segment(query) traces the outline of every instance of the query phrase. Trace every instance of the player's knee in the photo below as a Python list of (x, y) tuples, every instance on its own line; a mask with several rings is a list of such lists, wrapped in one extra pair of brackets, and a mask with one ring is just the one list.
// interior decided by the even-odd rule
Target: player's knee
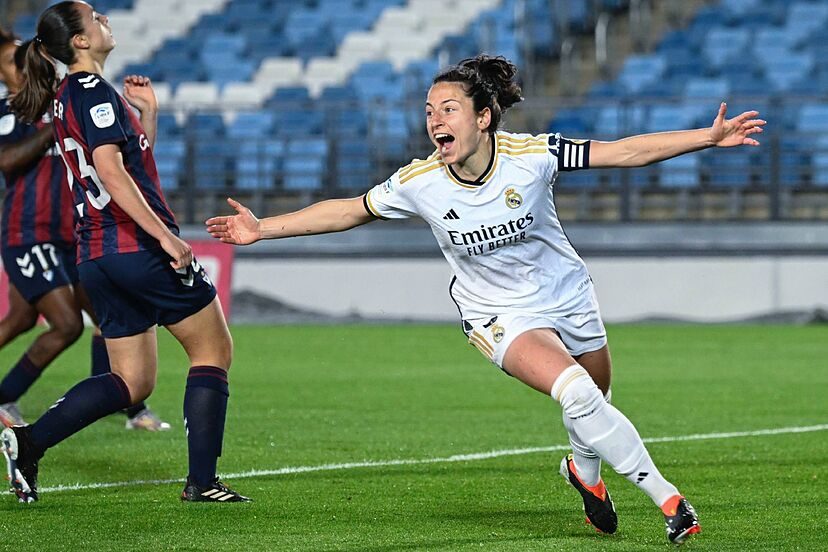
[(587, 415), (602, 407), (605, 403), (604, 396), (592, 379), (583, 368), (576, 364), (561, 373), (552, 386), (552, 396), (558, 400), (562, 407), (564, 414), (573, 419)]
[(67, 314), (63, 316), (58, 317), (53, 321), (49, 321), (52, 326), (52, 330), (60, 339), (65, 347), (75, 342), (81, 335), (83, 331), (83, 322), (80, 316)]
[(55, 328), (62, 338), (66, 345), (70, 345), (76, 341), (77, 341), (83, 332), (83, 319), (79, 316), (68, 316), (61, 321)]
[(220, 343), (216, 343), (212, 355), (215, 359), (210, 364), (222, 368), (227, 371), (229, 371), (233, 358), (233, 342), (229, 332), (224, 339), (222, 339)]
[(133, 379), (130, 381), (125, 381), (130, 395), (131, 403), (135, 404), (148, 398), (151, 394), (154, 388), (154, 381), (149, 381), (145, 379)]
[(155, 378), (142, 373), (125, 373), (114, 368), (113, 370), (122, 380), (129, 391), (131, 403), (135, 404), (149, 397), (154, 389), (155, 383)]

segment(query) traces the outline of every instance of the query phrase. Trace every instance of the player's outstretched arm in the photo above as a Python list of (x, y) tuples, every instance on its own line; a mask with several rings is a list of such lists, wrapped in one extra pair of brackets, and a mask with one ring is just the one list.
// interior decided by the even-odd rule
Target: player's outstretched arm
[(731, 147), (745, 145), (758, 146), (759, 142), (751, 136), (762, 132), (766, 121), (755, 118), (760, 114), (756, 111), (749, 111), (730, 119), (725, 119), (727, 107), (723, 102), (711, 128), (646, 134), (631, 137), (612, 142), (591, 141), (589, 163), (591, 168), (640, 167), (671, 158), (683, 154), (711, 147)]
[(228, 216), (217, 216), (206, 220), (206, 229), (214, 237), (226, 243), (241, 245), (251, 244), (262, 239), (273, 239), (344, 231), (377, 219), (366, 211), (362, 197), (355, 198), (328, 200), (317, 203), (298, 211), (281, 215), (259, 219), (246, 207), (229, 197), (228, 204), (236, 210), (237, 214)]

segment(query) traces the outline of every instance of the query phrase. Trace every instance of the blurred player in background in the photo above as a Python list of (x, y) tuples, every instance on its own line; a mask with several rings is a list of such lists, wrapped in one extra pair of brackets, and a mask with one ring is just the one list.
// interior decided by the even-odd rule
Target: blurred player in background
[[(8, 98), (0, 99), (0, 168), (4, 175), (7, 189), (3, 203), (0, 244), (4, 268), (9, 277), (9, 311), (0, 323), (0, 348), (32, 328), (41, 313), (49, 324), (0, 383), (0, 421), (6, 426), (25, 424), (16, 402), (57, 356), (78, 339), (83, 330), (82, 308), (96, 321), (88, 299), (78, 283), (74, 226), (74, 203), (67, 179), (66, 168), (55, 146), (51, 116), (48, 111), (31, 124), (19, 121), (11, 111)], [(11, 34), (0, 30), (0, 76), (12, 95), (19, 90), (23, 59), (18, 40)], [(127, 429), (166, 430), (171, 426), (162, 421), (142, 401), (125, 410)], [(109, 360), (103, 338), (96, 326), (92, 341), (92, 375), (110, 372)]]
[(363, 196), (351, 199), (323, 201), (296, 212), (258, 220), (246, 207), (229, 198), (238, 214), (208, 219), (207, 230), (223, 242), (242, 245), (259, 240), (342, 231), (379, 219), (421, 218), (428, 222), (455, 275), (449, 291), (458, 307), (468, 341), (505, 372), (560, 402), (573, 451), (561, 461), (561, 475), (580, 492), (589, 521), (600, 531), (613, 534), (618, 526), (613, 504), (600, 475), (601, 458), (647, 494), (664, 513), (668, 540), (677, 544), (701, 530), (695, 511), (679, 491), (660, 474), (632, 423), (609, 402), (611, 362), (606, 335), (588, 271), (560, 227), (551, 193), (558, 172), (603, 167), (638, 167), (708, 147), (759, 145), (750, 135), (761, 132), (763, 123), (753, 111), (726, 121), (723, 103), (711, 128), (637, 136), (613, 142), (569, 140), (557, 134), (527, 135), (497, 131), (503, 112), (522, 99), (515, 66), (501, 57), (478, 56), (442, 71), (434, 78), (425, 109), (427, 131), (437, 150), (427, 160), (415, 160)]
[[(227, 402), (229, 394), (227, 374), (232, 358), (232, 341), (214, 287), (194, 258), (190, 246), (178, 237), (178, 227), (162, 193), (152, 150), (156, 135), (157, 101), (148, 78), (127, 76), (122, 98), (102, 76), (105, 60), (116, 44), (106, 17), (84, 2), (68, 2), (52, 5), (39, 17), (35, 39), (23, 45), (25, 60), (22, 87), (12, 100), (12, 108), (23, 121), (35, 121), (51, 105), (58, 147), (70, 172), (80, 219), (78, 226), (78, 272), (98, 317), (111, 362), (111, 372), (83, 380), (65, 394), (34, 424), (5, 429), (0, 437), (12, 487), (21, 502), (36, 501), (38, 462), (46, 450), (104, 416), (128, 407), (147, 397), (155, 386), (157, 367), (156, 325), (164, 325), (182, 345), (191, 362), (184, 399), (184, 418), (189, 450), (189, 473), (181, 499), (188, 501), (237, 502), (250, 500), (225, 486), (216, 476), (216, 464), (221, 451)], [(67, 65), (69, 74), (59, 83), (55, 68), (55, 59)], [(130, 105), (139, 110), (141, 120), (132, 112)]]

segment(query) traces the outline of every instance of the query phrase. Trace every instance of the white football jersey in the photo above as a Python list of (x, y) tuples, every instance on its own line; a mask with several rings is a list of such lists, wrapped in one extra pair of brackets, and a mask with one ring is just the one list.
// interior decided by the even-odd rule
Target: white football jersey
[(557, 134), (528, 135), (497, 132), (493, 141), (494, 153), (491, 164), (476, 182), (462, 180), (444, 163), (436, 151), (428, 159), (415, 161), (399, 170), (385, 182), (374, 187), (365, 196), (366, 209), (379, 218), (396, 219), (418, 216), (428, 223), (455, 275), (449, 289), (463, 319), (474, 319), (514, 312), (547, 312), (567, 314), (591, 283), (586, 267), (566, 236), (558, 219), (553, 199), (553, 185), (559, 170), (587, 169), (590, 142), (568, 140)]

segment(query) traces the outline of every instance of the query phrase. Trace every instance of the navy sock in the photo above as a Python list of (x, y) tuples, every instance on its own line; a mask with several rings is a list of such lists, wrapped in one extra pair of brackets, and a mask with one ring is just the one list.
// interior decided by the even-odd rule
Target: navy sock
[(17, 401), (41, 375), (42, 369), (34, 365), (25, 352), (17, 363), (7, 375), (0, 384), (0, 404), (3, 404)]
[[(96, 376), (111, 372), (111, 367), (104, 337), (99, 335), (93, 335), (91, 343), (92, 366), (91, 375)], [(146, 408), (146, 404), (142, 401), (124, 410), (124, 412), (130, 419)]]
[(102, 417), (128, 407), (131, 403), (128, 389), (121, 377), (116, 374), (110, 373), (88, 378), (77, 384), (44, 413), (31, 427), (31, 437), (33, 445), (42, 452), (74, 434)]
[(220, 368), (209, 366), (192, 366), (189, 371), (184, 398), (184, 419), (188, 442), (189, 460), (189, 476), (191, 481), (202, 487), (210, 485), (216, 476), (217, 459), (221, 454), (227, 403), (229, 395), (227, 372)]
[(91, 375), (96, 376), (111, 372), (111, 367), (104, 337), (99, 335), (92, 335), (91, 348), (92, 364)]

